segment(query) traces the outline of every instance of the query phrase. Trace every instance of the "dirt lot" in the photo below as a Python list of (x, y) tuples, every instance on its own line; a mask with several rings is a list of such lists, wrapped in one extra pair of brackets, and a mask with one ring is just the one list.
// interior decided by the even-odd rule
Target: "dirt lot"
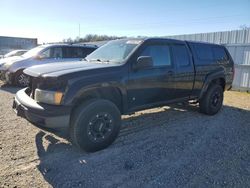
[(134, 115), (123, 117), (123, 127), (118, 138), (113, 145), (106, 149), (95, 153), (86, 153), (78, 151), (67, 140), (67, 135), (64, 131), (52, 133), (42, 130), (29, 123), (24, 119), (17, 117), (11, 109), (12, 101), (16, 88), (1, 86), (0, 93), (0, 187), (209, 187), (250, 187), (250, 94), (235, 92), (226, 92), (224, 106), (220, 113), (212, 117), (199, 114), (197, 106), (183, 105), (177, 105), (138, 112)]

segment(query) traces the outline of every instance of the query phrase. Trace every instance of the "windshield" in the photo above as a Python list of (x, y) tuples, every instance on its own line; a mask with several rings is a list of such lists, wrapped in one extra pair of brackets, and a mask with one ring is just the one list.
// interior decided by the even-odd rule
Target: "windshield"
[(47, 47), (45, 46), (40, 46), (36, 47), (23, 54), (22, 57), (28, 58), (31, 57), (35, 56), (41, 51)]
[(6, 57), (19, 56), (27, 52), (27, 50), (15, 50), (13, 51), (12, 51), (4, 55), (5, 59)]
[(12, 51), (4, 55), (4, 57), (10, 57), (14, 55), (17, 51), (15, 50), (16, 51)]
[(123, 40), (118, 40), (112, 41), (106, 44), (99, 48), (89, 55), (86, 58), (87, 61), (94, 61), (105, 62), (120, 63), (124, 60), (125, 60), (135, 47), (141, 43), (141, 40), (137, 40), (121, 39)]

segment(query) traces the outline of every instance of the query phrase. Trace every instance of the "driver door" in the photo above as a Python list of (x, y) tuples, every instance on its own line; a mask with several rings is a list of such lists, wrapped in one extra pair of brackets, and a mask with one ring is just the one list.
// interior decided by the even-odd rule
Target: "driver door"
[(133, 69), (129, 72), (128, 89), (127, 87), (128, 97), (128, 106), (129, 110), (138, 109), (136, 108), (151, 105), (155, 105), (175, 99), (175, 83), (174, 79), (175, 75), (175, 71), (172, 59), (171, 53), (171, 49), (169, 44), (164, 42), (152, 42), (144, 46), (139, 52), (137, 56), (134, 60), (133, 64), (137, 64), (137, 58), (141, 56), (148, 56), (152, 57), (153, 61), (153, 66), (145, 69), (137, 70)]

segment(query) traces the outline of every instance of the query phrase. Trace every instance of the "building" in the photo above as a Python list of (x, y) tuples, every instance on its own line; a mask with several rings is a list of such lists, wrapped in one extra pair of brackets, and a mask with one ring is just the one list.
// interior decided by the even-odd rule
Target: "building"
[(13, 50), (20, 49), (29, 49), (33, 48), (37, 46), (37, 39), (35, 38), (24, 38), (14, 37), (0, 36), (0, 55), (3, 55)]

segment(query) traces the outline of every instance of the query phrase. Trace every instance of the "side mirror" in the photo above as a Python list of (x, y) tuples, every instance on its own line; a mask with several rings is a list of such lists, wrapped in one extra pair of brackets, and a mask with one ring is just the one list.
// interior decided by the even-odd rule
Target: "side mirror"
[(138, 56), (136, 67), (136, 69), (143, 69), (153, 67), (153, 60), (151, 56), (140, 56), (139, 58)]
[(44, 58), (40, 55), (36, 55), (35, 58), (37, 60), (42, 60)]

